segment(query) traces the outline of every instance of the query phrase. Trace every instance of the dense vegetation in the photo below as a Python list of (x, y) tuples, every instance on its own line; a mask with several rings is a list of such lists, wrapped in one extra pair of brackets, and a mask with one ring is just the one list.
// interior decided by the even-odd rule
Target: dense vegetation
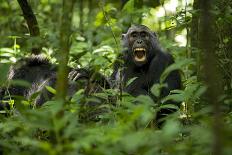
[[(90, 0), (65, 0), (61, 1), (55, 0), (6, 0), (0, 2), (0, 34), (1, 38), (0, 45), (0, 87), (5, 87), (8, 83), (8, 72), (11, 66), (21, 59), (31, 55), (41, 53), (50, 59), (52, 63), (59, 65), (58, 76), (58, 83), (55, 89), (48, 87), (50, 91), (56, 93), (56, 98), (37, 108), (33, 105), (33, 97), (28, 99), (22, 97), (18, 100), (2, 100), (1, 102), (10, 104), (10, 110), (1, 110), (0, 119), (0, 154), (70, 154), (109, 155), (130, 154), (152, 155), (156, 154), (167, 155), (180, 154), (197, 155), (205, 154), (222, 155), (232, 155), (232, 52), (232, 31), (231, 27), (232, 21), (232, 0), (226, 0), (140, 0), (102, 0), (98, 1)], [(163, 106), (158, 107), (149, 96), (143, 96), (133, 97), (116, 89), (107, 89), (101, 92), (88, 96), (83, 94), (83, 90), (78, 90), (70, 99), (66, 101), (67, 73), (66, 65), (75, 68), (87, 68), (101, 73), (108, 78), (111, 74), (113, 69), (113, 63), (122, 49), (120, 43), (121, 36), (131, 24), (143, 24), (157, 32), (162, 47), (174, 56), (176, 63), (165, 71), (168, 72), (173, 69), (181, 69), (183, 89), (175, 91), (162, 100), (172, 99), (182, 103), (180, 109), (176, 114), (170, 115), (162, 128), (158, 128), (153, 124), (155, 112)], [(96, 108), (103, 108), (108, 111), (98, 116), (98, 121), (90, 121), (79, 115), (90, 109), (83, 109), (80, 103), (92, 100), (99, 102), (107, 102), (102, 106)], [(155, 96), (159, 93), (162, 83), (151, 88)], [(24, 81), (13, 81), (15, 85), (25, 85)], [(29, 7), (25, 6), (28, 1)], [(138, 104), (133, 104), (134, 100)]]

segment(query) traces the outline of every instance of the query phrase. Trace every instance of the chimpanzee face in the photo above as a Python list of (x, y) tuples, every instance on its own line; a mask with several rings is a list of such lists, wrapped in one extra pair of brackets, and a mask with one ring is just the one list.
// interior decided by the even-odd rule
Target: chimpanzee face
[(129, 28), (127, 33), (122, 36), (123, 38), (124, 48), (125, 46), (128, 50), (128, 53), (133, 60), (136, 65), (139, 66), (146, 64), (149, 58), (151, 58), (154, 54), (154, 46), (158, 45), (157, 44), (156, 36), (155, 36), (153, 32), (150, 31), (147, 27), (142, 25), (137, 25), (139, 26), (133, 26)]

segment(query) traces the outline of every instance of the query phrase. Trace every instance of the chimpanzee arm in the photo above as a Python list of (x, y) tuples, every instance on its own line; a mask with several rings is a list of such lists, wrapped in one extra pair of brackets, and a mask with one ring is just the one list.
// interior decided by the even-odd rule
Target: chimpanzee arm
[(125, 86), (125, 91), (132, 95), (133, 96), (144, 95), (148, 95), (148, 91), (144, 85), (142, 78), (142, 77), (135, 79), (133, 82), (126, 87)]
[[(181, 89), (181, 79), (180, 75), (179, 70), (173, 70), (175, 71), (171, 71), (165, 80), (165, 82), (167, 85), (167, 87), (162, 90), (161, 97), (165, 97), (165, 96), (169, 95), (170, 91), (173, 90), (177, 89)], [(167, 54), (168, 62), (170, 63), (167, 65), (170, 65), (174, 63), (173, 57), (171, 55)]]

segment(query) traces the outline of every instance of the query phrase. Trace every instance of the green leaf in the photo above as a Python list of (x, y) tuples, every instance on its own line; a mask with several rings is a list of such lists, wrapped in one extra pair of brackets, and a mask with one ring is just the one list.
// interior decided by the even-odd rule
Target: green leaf
[(50, 93), (55, 94), (56, 94), (56, 90), (55, 89), (51, 87), (46, 85), (45, 87)]
[(105, 93), (94, 93), (94, 96), (107, 100), (108, 99), (108, 95)]
[(174, 109), (178, 110), (180, 108), (178, 106), (171, 104), (163, 104), (158, 108), (161, 109)]
[(158, 84), (154, 84), (151, 89), (152, 94), (156, 96), (157, 97), (159, 97), (162, 89), (163, 88), (167, 86), (168, 85), (164, 84), (156, 83)]
[(2, 55), (4, 53), (12, 53), (13, 55), (14, 51), (14, 50), (10, 48), (0, 48), (0, 54)]
[(59, 111), (60, 113), (60, 111), (63, 107), (63, 102), (57, 101), (58, 100), (54, 101), (47, 101), (43, 106), (43, 108), (47, 110), (47, 111), (53, 113), (51, 114), (56, 115)]
[(169, 95), (164, 98), (163, 98), (161, 102), (164, 103), (170, 100), (178, 102), (182, 102), (185, 101), (185, 97), (184, 94), (171, 94)]
[(129, 0), (124, 6), (122, 10), (123, 11), (125, 11), (129, 13), (133, 13), (134, 12), (134, 8), (135, 0)]
[(138, 98), (137, 96), (135, 100), (145, 104), (152, 105), (154, 105), (154, 103), (150, 96), (144, 95), (139, 95)]
[(130, 85), (133, 81), (137, 79), (139, 77), (133, 77), (135, 78), (131, 78), (126, 84), (126, 87)]
[(3, 86), (6, 82), (8, 78), (8, 73), (10, 68), (10, 64), (0, 64), (0, 74), (1, 72), (0, 81), (0, 86)]
[(96, 97), (90, 97), (86, 99), (86, 102), (101, 103), (101, 100)]
[(180, 70), (189, 65), (193, 65), (194, 64), (194, 60), (192, 59), (186, 59), (182, 60), (171, 65), (167, 67), (163, 73), (162, 74), (160, 78), (160, 83), (164, 83), (164, 82), (170, 73), (175, 70)]
[(32, 85), (30, 83), (24, 80), (12, 80), (11, 83), (11, 85), (16, 86), (20, 86), (28, 88)]
[(180, 126), (179, 122), (172, 119), (173, 120), (168, 120), (163, 129), (163, 137), (166, 142), (169, 141), (170, 141), (178, 134), (180, 130)]
[(81, 89), (75, 93), (72, 97), (71, 102), (80, 102), (80, 101), (84, 96), (83, 92), (84, 94), (84, 89)]

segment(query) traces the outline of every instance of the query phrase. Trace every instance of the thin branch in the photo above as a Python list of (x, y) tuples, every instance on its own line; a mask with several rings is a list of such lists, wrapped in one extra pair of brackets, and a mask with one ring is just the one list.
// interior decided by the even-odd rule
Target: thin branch
[[(105, 19), (108, 25), (108, 29), (109, 28), (112, 35), (114, 39), (116, 45), (117, 53), (119, 53), (119, 46), (115, 35), (112, 29), (110, 20), (107, 16), (105, 9), (104, 11), (104, 6), (102, 1), (98, 3), (100, 4), (99, 5), (103, 13)], [(119, 97), (121, 101), (122, 99), (122, 79), (121, 70), (120, 73), (120, 87), (119, 85), (120, 93), (120, 97)]]
[(115, 42), (117, 50), (118, 53), (119, 50), (119, 46), (115, 35), (112, 29), (112, 26), (110, 25), (112, 25), (109, 18), (108, 18), (105, 9), (104, 11), (104, 7), (103, 2), (99, 2), (99, 5), (103, 13), (104, 17), (106, 21), (109, 26), (107, 27), (110, 29), (110, 33), (111, 32)]
[[(34, 14), (32, 9), (30, 5), (27, 1), (28, 0), (17, 0), (20, 6), (23, 13), (23, 15), (27, 23), (29, 31), (31, 37), (39, 37), (40, 35), (40, 31), (36, 17)], [(39, 54), (42, 48), (40, 47), (38, 47), (38, 42), (35, 46), (35, 43), (32, 47), (32, 53), (35, 54)]]

